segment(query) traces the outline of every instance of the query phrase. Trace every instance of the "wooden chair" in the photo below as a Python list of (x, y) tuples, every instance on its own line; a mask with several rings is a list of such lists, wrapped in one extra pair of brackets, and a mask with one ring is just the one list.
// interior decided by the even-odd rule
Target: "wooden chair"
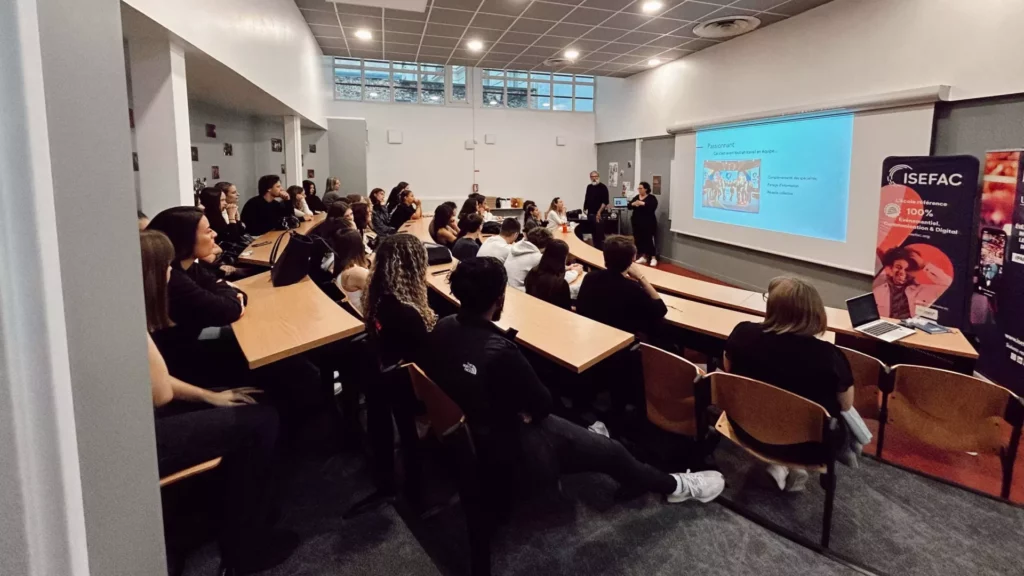
[(160, 479), (159, 485), (162, 488), (166, 487), (191, 477), (213, 469), (221, 464), (222, 458), (218, 457), (172, 474)]
[(856, 350), (838, 346), (846, 357), (851, 367), (854, 381), (854, 407), (863, 419), (875, 420), (879, 423), (876, 444), (875, 456), (879, 458), (884, 445), (885, 424), (887, 409), (887, 394), (891, 389), (890, 369), (887, 365), (874, 357)]
[(696, 380), (705, 374), (698, 366), (679, 356), (646, 344), (639, 344), (640, 349), (648, 420), (657, 427), (671, 433), (693, 437), (697, 437), (695, 386)]
[[(1011, 489), (1013, 469), (1024, 420), (1024, 407), (1020, 398), (1005, 388), (974, 377), (941, 369), (912, 365), (897, 365), (892, 367), (894, 386), (887, 399), (888, 411), (886, 425), (902, 431), (933, 447), (956, 452), (973, 452), (997, 455), (1000, 459), (1003, 472), (1001, 498), (1008, 498)], [(1009, 430), (1009, 441), (1005, 440)]]
[(454, 463), (453, 469), (461, 502), (466, 515), (470, 550), (472, 576), (490, 576), (490, 537), (492, 527), (482, 495), (482, 489), (474, 443), (463, 413), (459, 406), (415, 364), (406, 364), (416, 397), (425, 405), (432, 432), (450, 452)]
[[(823, 407), (792, 393), (757, 380), (722, 372), (714, 372), (702, 378), (698, 386), (710, 385), (709, 397), (711, 404), (721, 409), (722, 413), (715, 426), (718, 432), (763, 462), (822, 474), (821, 483), (826, 492), (822, 527), (821, 546), (827, 549), (829, 545), (836, 481), (834, 456), (829, 447), (831, 437), (838, 424)], [(819, 455), (814, 462), (795, 462), (773, 457), (771, 447), (781, 448), (794, 445), (806, 445)], [(754, 446), (750, 439), (759, 445)]]

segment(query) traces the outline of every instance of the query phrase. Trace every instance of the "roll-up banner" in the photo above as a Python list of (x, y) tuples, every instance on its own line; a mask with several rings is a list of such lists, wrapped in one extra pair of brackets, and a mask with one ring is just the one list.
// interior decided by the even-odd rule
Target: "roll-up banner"
[(1021, 150), (990, 151), (986, 154), (977, 232), (979, 250), (970, 303), (970, 320), (971, 328), (979, 344), (979, 358), (975, 369), (988, 378), (1020, 394), (1024, 394), (1024, 183), (1024, 169)]
[(876, 251), (876, 274), (872, 284), (880, 316), (904, 320), (916, 316), (930, 319), (944, 326), (963, 328), (966, 320), (967, 295), (970, 288), (970, 269), (974, 208), (976, 204), (979, 160), (972, 156), (948, 156), (944, 157), (888, 157), (883, 164), (882, 183)]

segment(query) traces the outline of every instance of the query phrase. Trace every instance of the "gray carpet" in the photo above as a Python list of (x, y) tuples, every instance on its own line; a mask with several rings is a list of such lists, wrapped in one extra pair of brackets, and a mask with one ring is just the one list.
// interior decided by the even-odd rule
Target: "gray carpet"
[[(964, 575), (1024, 575), (1024, 556), (1020, 553), (1024, 527), (1024, 510), (967, 492), (864, 457), (858, 470), (839, 465), (837, 470), (838, 484), (835, 502), (831, 549), (876, 572), (901, 576)], [(728, 482), (724, 498), (749, 511), (816, 542), (820, 539), (824, 492), (813, 474), (805, 494), (780, 493), (771, 483), (761, 464), (729, 441), (722, 441), (716, 452), (716, 459)]]

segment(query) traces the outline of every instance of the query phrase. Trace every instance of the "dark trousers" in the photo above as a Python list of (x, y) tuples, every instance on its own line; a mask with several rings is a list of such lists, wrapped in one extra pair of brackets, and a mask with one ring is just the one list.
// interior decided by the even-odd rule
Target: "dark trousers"
[(414, 491), (418, 484), (419, 462), (417, 447), (418, 441), (415, 419), (419, 404), (415, 396), (406, 369), (399, 368), (382, 374), (366, 383), (365, 391), (367, 406), (367, 425), (373, 459), (374, 480), (379, 490), (392, 492), (396, 489), (396, 477), (394, 465), (394, 431), (396, 427), (401, 441), (401, 450), (407, 486), (414, 490), (406, 496), (416, 497)]
[(587, 214), (587, 221), (591, 231), (594, 248), (603, 249), (605, 235), (604, 230), (604, 221), (597, 221), (597, 213), (593, 214)]
[(633, 226), (633, 234), (638, 256), (643, 256), (649, 259), (657, 256), (655, 240), (656, 230), (656, 226), (634, 223)]
[(605, 473), (627, 488), (663, 494), (672, 493), (676, 488), (676, 482), (674, 478), (652, 466), (638, 461), (622, 444), (554, 415), (550, 415), (539, 422), (523, 425), (519, 431), (523, 457), (531, 473), (546, 476), (549, 481), (556, 480), (559, 475), (565, 473), (596, 472)]
[(251, 405), (227, 408), (200, 408), (179, 412), (173, 404), (156, 416), (155, 423), (159, 474), (163, 477), (218, 457), (223, 457), (218, 469), (224, 480), (224, 493), (215, 500), (221, 504), (218, 538), (223, 562), (233, 564), (259, 543), (267, 528), (272, 496), (273, 463), (278, 431), (278, 418), (275, 410), (269, 406)]

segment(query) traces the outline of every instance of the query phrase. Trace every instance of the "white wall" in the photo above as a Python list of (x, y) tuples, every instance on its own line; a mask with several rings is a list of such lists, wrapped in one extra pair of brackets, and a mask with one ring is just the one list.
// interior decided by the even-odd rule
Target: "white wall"
[[(309, 179), (315, 182), (318, 194), (330, 172), (329, 164), (327, 131), (304, 128), (302, 131), (303, 163), (301, 180)], [(309, 149), (310, 144), (316, 145), (316, 153), (311, 153)], [(314, 170), (313, 178), (309, 178), (308, 170)]]
[(227, 66), (307, 119), (321, 126), (325, 126), (321, 51), (307, 24), (293, 0), (124, 0), (128, 4), (173, 33)]
[[(545, 205), (553, 196), (562, 196), (571, 208), (581, 206), (590, 171), (596, 167), (596, 148), (594, 144), (594, 114), (567, 112), (495, 109), (465, 106), (438, 106), (349, 102), (328, 100), (326, 108), (328, 117), (364, 118), (367, 122), (368, 137), (367, 158), (367, 186), (388, 189), (405, 180), (429, 208), (444, 200), (462, 201), (472, 190), (475, 169), (480, 192), (487, 196), (524, 197)], [(387, 144), (388, 129), (402, 131), (403, 144)], [(465, 150), (465, 140), (477, 139), (476, 150)], [(485, 133), (497, 136), (497, 144), (485, 145)], [(556, 146), (556, 136), (566, 137), (567, 146)]]
[(953, 99), (963, 99), (1024, 92), (1019, 56), (1024, 52), (1024, 36), (1019, 29), (1024, 19), (1024, 2), (1013, 0), (837, 0), (744, 37), (737, 38), (625, 80), (601, 78), (597, 85), (597, 141), (604, 142), (665, 134), (665, 127), (676, 122), (707, 119), (939, 84), (951, 85)]

